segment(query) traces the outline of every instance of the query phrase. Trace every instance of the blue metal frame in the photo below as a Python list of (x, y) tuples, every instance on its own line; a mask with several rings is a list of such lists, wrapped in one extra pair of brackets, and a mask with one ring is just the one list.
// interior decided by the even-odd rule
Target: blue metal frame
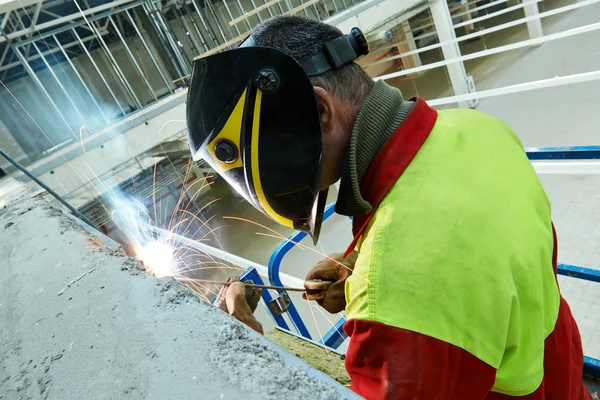
[[(254, 267), (248, 267), (240, 276), (240, 280), (243, 282), (252, 282), (258, 285), (264, 285), (264, 281), (260, 277), (257, 271)], [(289, 330), (289, 327), (282, 315), (276, 316), (271, 313), (271, 315), (277, 325), (285, 329)], [(264, 289), (262, 292), (262, 298), (268, 307), (269, 302), (273, 299), (271, 295), (268, 290)]]
[(600, 360), (585, 356), (584, 357), (584, 367), (583, 371), (584, 375), (590, 376), (596, 378), (600, 378)]
[(334, 326), (330, 331), (326, 333), (320, 343), (324, 345), (333, 349), (337, 349), (348, 337), (342, 328), (343, 324), (346, 322), (346, 318), (342, 317)]
[[(299, 242), (308, 235), (304, 232), (297, 232), (279, 245), (272, 254), (268, 266), (268, 275), (271, 285), (278, 286), (284, 286), (279, 276), (281, 263), (284, 256)], [(297, 331), (305, 338), (313, 340), (297, 310), (292, 301), (287, 312), (291, 319)], [(333, 203), (326, 206), (324, 211), (323, 222), (333, 214), (335, 203)], [(289, 330), (289, 328), (282, 327)]]
[[(568, 146), (564, 147), (551, 147), (529, 148), (526, 151), (529, 160), (563, 160), (600, 159), (600, 146)], [(557, 265), (557, 274), (600, 283), (600, 271), (588, 268), (573, 265), (563, 264)], [(600, 379), (600, 360), (585, 356), (584, 359), (584, 374)]]
[(530, 160), (564, 160), (587, 159), (600, 159), (600, 146), (568, 146), (564, 147), (550, 147), (528, 148), (526, 150), (527, 155)]
[[(600, 270), (597, 270), (583, 267), (566, 264), (557, 264), (557, 274), (569, 277), (572, 277), (584, 280), (596, 282), (600, 283)], [(600, 360), (585, 356), (584, 357), (584, 374), (596, 378), (600, 378)]]
[(597, 282), (600, 283), (600, 270), (598, 270), (577, 266), (565, 264), (558, 264), (557, 269), (557, 273), (564, 276), (573, 277), (580, 279)]

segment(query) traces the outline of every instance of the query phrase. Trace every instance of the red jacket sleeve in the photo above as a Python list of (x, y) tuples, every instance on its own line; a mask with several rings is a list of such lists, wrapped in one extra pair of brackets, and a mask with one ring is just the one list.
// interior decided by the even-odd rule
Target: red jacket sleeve
[(344, 329), (351, 338), (346, 356), (345, 365), (352, 381), (351, 389), (368, 400), (387, 399), (435, 400), (449, 399), (476, 400), (485, 399), (494, 384), (496, 370), (464, 350), (445, 342), (411, 331), (386, 325), (378, 322), (352, 319), (345, 323)]

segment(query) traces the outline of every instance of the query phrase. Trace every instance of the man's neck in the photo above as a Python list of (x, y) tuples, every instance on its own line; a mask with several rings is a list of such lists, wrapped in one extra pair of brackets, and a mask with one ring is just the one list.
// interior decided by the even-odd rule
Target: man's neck
[(412, 109), (414, 102), (404, 100), (400, 91), (386, 84), (382, 81), (377, 81), (359, 112), (354, 122), (352, 133), (342, 169), (341, 180), (335, 211), (340, 214), (352, 216), (369, 214), (372, 210), (371, 205), (363, 199), (360, 193), (360, 186), (369, 166), (381, 148)]

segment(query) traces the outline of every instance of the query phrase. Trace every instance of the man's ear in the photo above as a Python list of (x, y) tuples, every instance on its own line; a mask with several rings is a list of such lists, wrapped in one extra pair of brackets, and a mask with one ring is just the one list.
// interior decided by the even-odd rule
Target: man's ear
[(336, 110), (334, 106), (333, 99), (331, 93), (325, 89), (317, 86), (313, 86), (313, 87), (318, 104), (320, 115), (320, 120), (323, 134), (326, 134), (331, 131), (336, 115)]

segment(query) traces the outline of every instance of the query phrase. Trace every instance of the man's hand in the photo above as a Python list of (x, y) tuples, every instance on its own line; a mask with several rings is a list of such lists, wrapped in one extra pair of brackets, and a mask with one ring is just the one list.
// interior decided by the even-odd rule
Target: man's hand
[(346, 305), (345, 292), (344, 288), (346, 279), (352, 274), (358, 254), (355, 250), (344, 259), (341, 254), (334, 254), (323, 260), (313, 267), (308, 273), (306, 277), (305, 287), (307, 291), (303, 294), (303, 298), (309, 300), (316, 300), (320, 306), (332, 314), (340, 312), (344, 310)]
[(256, 309), (262, 293), (262, 289), (255, 289), (239, 281), (238, 277), (228, 277), (227, 282), (235, 282), (230, 285), (222, 287), (218, 295), (215, 305), (224, 311), (228, 313), (249, 327), (261, 334), (264, 334), (262, 326), (254, 316), (253, 313)]

